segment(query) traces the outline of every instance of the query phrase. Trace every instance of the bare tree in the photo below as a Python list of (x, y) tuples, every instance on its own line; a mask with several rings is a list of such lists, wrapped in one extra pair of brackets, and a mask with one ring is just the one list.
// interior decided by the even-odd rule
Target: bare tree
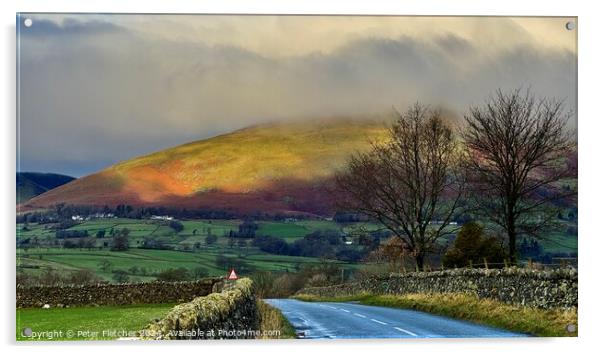
[(512, 262), (516, 262), (516, 242), (518, 235), (525, 234), (536, 236), (550, 226), (557, 213), (550, 210), (554, 203), (575, 193), (561, 188), (555, 183), (570, 175), (567, 160), (568, 155), (575, 146), (573, 135), (567, 129), (567, 122), (571, 115), (565, 112), (561, 101), (546, 99), (534, 99), (530, 93), (519, 89), (506, 93), (498, 90), (495, 96), (481, 107), (473, 107), (465, 118), (466, 126), (462, 135), (468, 151), (468, 158), (466, 162), (466, 173), (469, 178), (471, 195), (470, 200), (476, 203), (475, 210), (503, 229), (508, 241), (508, 252)]
[(353, 154), (346, 169), (336, 175), (336, 183), (339, 192), (338, 207), (342, 209), (357, 212), (379, 221), (387, 229), (402, 240), (410, 253), (415, 259), (418, 268), (424, 269), (426, 255), (435, 249), (437, 240), (451, 231), (448, 227), (462, 194), (462, 184), (456, 172), (459, 158), (459, 150), (452, 129), (444, 123), (439, 112), (417, 103), (402, 114), (397, 113), (398, 118), (389, 130), (390, 140), (385, 143), (373, 143), (370, 152)]

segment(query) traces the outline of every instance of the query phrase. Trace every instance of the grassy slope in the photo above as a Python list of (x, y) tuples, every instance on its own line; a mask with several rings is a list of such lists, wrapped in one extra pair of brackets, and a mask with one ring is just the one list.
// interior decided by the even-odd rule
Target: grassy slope
[[(172, 268), (183, 267), (190, 270), (200, 267), (208, 271), (209, 275), (224, 275), (228, 270), (216, 267), (215, 262), (217, 255), (221, 254), (234, 257), (238, 257), (238, 250), (217, 247), (197, 252), (185, 252), (165, 250), (131, 249), (125, 252), (113, 252), (105, 250), (47, 249), (31, 250), (27, 253), (18, 253), (17, 265), (22, 267), (27, 272), (40, 272), (46, 269), (51, 269), (61, 272), (67, 272), (82, 269), (90, 269), (106, 280), (112, 280), (112, 270), (127, 270), (134, 266), (147, 269), (147, 276), (137, 275), (130, 275), (130, 281), (149, 281), (155, 278), (150, 274)], [(318, 262), (315, 258), (280, 256), (273, 256), (253, 250), (249, 250), (243, 259), (252, 266), (261, 271), (294, 271), (296, 265), (311, 262)], [(111, 264), (111, 268), (107, 271), (100, 270), (100, 263), (107, 259)]]
[(198, 192), (219, 191), (227, 193), (244, 193), (271, 188), (276, 184), (292, 180), (301, 183), (311, 182), (332, 176), (333, 171), (341, 166), (353, 151), (367, 149), (370, 140), (383, 139), (385, 131), (383, 123), (368, 120), (358, 121), (340, 119), (327, 122), (309, 121), (294, 123), (262, 125), (179, 146), (122, 162), (96, 174), (78, 180), (31, 200), (28, 205), (45, 206), (61, 201), (75, 204), (82, 203), (94, 203), (99, 204), (112, 202), (151, 203), (167, 203), (171, 198), (186, 197)]
[(17, 204), (28, 200), (49, 190), (69, 182), (75, 179), (74, 177), (59, 174), (28, 172), (17, 172), (16, 179), (16, 183), (17, 189), (16, 194)]
[[(22, 336), (23, 328), (31, 328), (34, 332), (53, 331), (63, 331), (63, 338), (56, 337), (42, 340), (98, 340), (117, 339), (120, 335), (111, 334), (103, 335), (102, 331), (107, 330), (139, 331), (154, 319), (162, 318), (175, 304), (149, 304), (146, 305), (112, 306), (38, 309), (37, 308), (17, 309), (16, 329), (17, 340), (29, 341), (34, 339)], [(95, 335), (87, 336), (82, 334), (78, 336), (78, 331), (100, 332)], [(71, 338), (65, 338), (68, 330), (74, 331), (75, 336)]]
[(364, 294), (355, 296), (328, 298), (320, 298), (308, 295), (299, 295), (294, 298), (306, 301), (332, 301), (336, 302), (349, 301), (357, 301), (366, 305), (380, 306), (418, 310), (501, 328), (523, 333), (527, 333), (537, 336), (556, 337), (577, 336), (577, 331), (570, 333), (566, 331), (566, 326), (570, 324), (577, 325), (577, 310), (547, 310), (510, 305), (489, 299), (480, 299), (475, 296), (464, 294), (419, 294), (397, 295), (376, 295)]
[(261, 300), (257, 300), (257, 306), (260, 317), (260, 330), (262, 334), (261, 339), (287, 339), (296, 338), (296, 333), (294, 328), (278, 309), (267, 304)]
[[(250, 246), (251, 241), (247, 239), (247, 246), (241, 248), (237, 244), (231, 248), (225, 235), (231, 230), (237, 230), (241, 220), (183, 220), (184, 229), (178, 235), (170, 228), (156, 221), (115, 218), (85, 221), (69, 229), (87, 230), (90, 236), (95, 238), (97, 248), (111, 242), (110, 229), (119, 230), (127, 227), (130, 231), (130, 250), (126, 252), (110, 252), (106, 246), (103, 250), (93, 249), (32, 248), (27, 251), (17, 249), (17, 261), (19, 268), (30, 274), (38, 274), (47, 269), (53, 269), (62, 272), (69, 272), (81, 269), (90, 269), (104, 279), (111, 281), (113, 276), (112, 270), (127, 270), (133, 266), (146, 269), (147, 274), (130, 274), (131, 281), (152, 281), (155, 277), (149, 274), (171, 268), (184, 267), (190, 270), (200, 267), (206, 269), (210, 275), (223, 275), (226, 270), (216, 267), (215, 262), (217, 256), (221, 254), (232, 257), (239, 257), (258, 270), (267, 271), (294, 271), (297, 265), (320, 261), (314, 258), (285, 256), (268, 254)], [(291, 242), (316, 230), (339, 229), (338, 225), (332, 221), (305, 220), (294, 222), (274, 222), (260, 221), (259, 233), (280, 237)], [(23, 231), (20, 223), (17, 227), (17, 236), (22, 239), (35, 237), (41, 242), (53, 242), (55, 238), (55, 231), (44, 228), (44, 225), (32, 224), (27, 225), (29, 231)], [(199, 243), (202, 249), (191, 252), (160, 250), (136, 249), (146, 237), (161, 240), (167, 244), (178, 249), (185, 247), (192, 249)], [(217, 243), (207, 247), (205, 240), (209, 232), (217, 237)], [(100, 263), (107, 259), (111, 264), (111, 268), (107, 271), (100, 270)], [(106, 234), (102, 240), (94, 237), (98, 230), (105, 230)]]

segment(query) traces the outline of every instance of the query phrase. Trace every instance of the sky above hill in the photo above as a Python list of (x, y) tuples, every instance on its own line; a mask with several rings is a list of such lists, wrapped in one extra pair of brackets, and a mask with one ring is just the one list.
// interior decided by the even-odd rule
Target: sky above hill
[[(577, 30), (566, 30), (567, 18), (389, 17), (135, 15), (30, 14), (21, 16), (19, 25), (19, 168), (23, 171), (48, 171), (80, 176), (92, 173), (119, 161), (172, 146), (264, 122), (340, 116), (387, 115), (395, 108), (399, 110), (416, 101), (443, 108), (461, 117), (471, 105), (480, 104), (497, 89), (528, 88), (536, 95), (564, 99), (569, 110), (576, 110)], [(23, 26), (26, 18), (32, 19), (32, 27)]]

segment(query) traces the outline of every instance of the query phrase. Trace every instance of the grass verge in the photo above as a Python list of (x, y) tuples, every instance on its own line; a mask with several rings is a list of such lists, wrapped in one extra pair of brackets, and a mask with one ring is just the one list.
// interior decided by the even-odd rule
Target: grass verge
[(473, 295), (457, 293), (453, 294), (435, 294), (379, 295), (373, 295), (364, 293), (356, 296), (334, 297), (326, 297), (322, 298), (310, 295), (298, 295), (293, 298), (304, 301), (319, 301), (336, 302), (357, 301), (362, 304), (369, 305), (418, 310), (448, 317), (465, 320), (477, 323), (542, 337), (573, 337), (578, 335), (578, 331), (568, 332), (566, 328), (570, 324), (577, 326), (577, 309), (566, 310), (558, 309), (549, 310), (510, 305), (499, 301), (488, 299), (481, 299)]
[[(175, 304), (146, 304), (142, 305), (112, 306), (89, 307), (55, 308), (48, 309), (34, 308), (17, 309), (16, 328), (16, 340), (21, 341), (30, 341), (35, 340), (50, 341), (73, 340), (108, 340), (132, 336), (154, 319), (163, 317)], [(27, 337), (23, 335), (24, 328), (30, 328), (36, 336)]]
[(267, 304), (261, 300), (257, 300), (257, 306), (260, 316), (260, 329), (262, 336), (258, 339), (285, 339), (296, 338), (296, 333), (293, 327), (287, 319), (282, 314), (279, 310)]

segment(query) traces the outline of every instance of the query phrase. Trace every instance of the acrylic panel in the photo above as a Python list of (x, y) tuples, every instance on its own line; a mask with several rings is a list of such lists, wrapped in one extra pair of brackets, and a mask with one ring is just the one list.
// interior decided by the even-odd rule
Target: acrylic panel
[(17, 340), (321, 339), (438, 338), (577, 336), (578, 213), (577, 196), (577, 17), (487, 17), (18, 13), (17, 18), (17, 192), (16, 208)]

